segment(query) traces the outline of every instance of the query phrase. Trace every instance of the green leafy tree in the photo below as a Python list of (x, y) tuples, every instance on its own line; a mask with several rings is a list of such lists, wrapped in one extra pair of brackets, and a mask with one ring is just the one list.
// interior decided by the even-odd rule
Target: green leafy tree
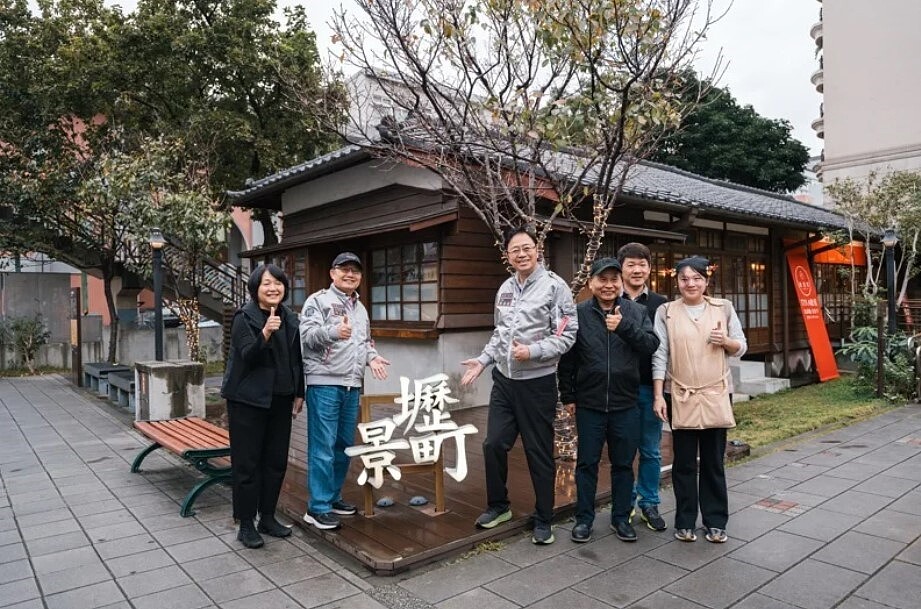
[(688, 102), (699, 101), (695, 108), (684, 116), (678, 130), (664, 138), (650, 159), (711, 178), (720, 179), (775, 192), (787, 192), (795, 190), (806, 182), (803, 173), (809, 158), (809, 150), (791, 135), (792, 125), (785, 119), (772, 120), (758, 114), (751, 105), (740, 105), (727, 88), (716, 87), (709, 81), (701, 82), (691, 71), (683, 75), (682, 95)]
[[(377, 156), (426, 168), (435, 174), (499, 236), (507, 226), (527, 224), (536, 228), (541, 245), (558, 216), (572, 220), (588, 238), (584, 261), (572, 284), (577, 292), (584, 283), (625, 177), (636, 162), (657, 148), (658, 139), (678, 126), (689, 105), (675, 80), (691, 63), (694, 47), (709, 25), (709, 3), (690, 0), (431, 0), (356, 0), (357, 16), (340, 10), (332, 19), (344, 67), (356, 68), (361, 77), (349, 81), (350, 111), (347, 122), (336, 115), (327, 123), (347, 140), (363, 146)], [(305, 104), (313, 103), (308, 91), (299, 94)], [(591, 207), (591, 213), (576, 213), (583, 206)]]

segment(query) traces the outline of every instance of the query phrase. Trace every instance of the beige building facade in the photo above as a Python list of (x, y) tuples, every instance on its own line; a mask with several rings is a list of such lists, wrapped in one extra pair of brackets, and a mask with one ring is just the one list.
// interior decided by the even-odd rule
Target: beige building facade
[(819, 137), (824, 139), (824, 157), (818, 168), (823, 183), (830, 184), (838, 179), (866, 177), (872, 171), (884, 173), (903, 170), (921, 170), (921, 38), (918, 34), (918, 25), (921, 21), (921, 2), (917, 0), (887, 0), (883, 2), (867, 2), (863, 0), (835, 0), (824, 3), (820, 0), (819, 19), (810, 32), (817, 45), (818, 70), (812, 75), (812, 82), (824, 98), (813, 126)]

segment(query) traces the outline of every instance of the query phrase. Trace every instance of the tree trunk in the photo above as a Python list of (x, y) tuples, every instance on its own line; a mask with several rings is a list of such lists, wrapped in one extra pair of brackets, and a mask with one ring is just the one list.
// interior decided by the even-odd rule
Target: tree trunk
[(261, 225), (263, 230), (264, 238), (263, 246), (269, 246), (276, 245), (280, 242), (275, 231), (274, 223), (272, 221), (272, 211), (265, 209), (253, 209), (253, 216)]
[(103, 270), (103, 279), (104, 291), (107, 307), (110, 317), (110, 332), (109, 345), (107, 359), (109, 363), (116, 363), (116, 356), (118, 340), (119, 321), (114, 296), (112, 290), (112, 282), (114, 274), (110, 264), (105, 264)]

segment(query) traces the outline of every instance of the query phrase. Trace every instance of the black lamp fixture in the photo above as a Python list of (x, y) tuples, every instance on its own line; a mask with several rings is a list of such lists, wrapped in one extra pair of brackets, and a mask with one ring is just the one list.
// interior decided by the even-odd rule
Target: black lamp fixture
[(159, 228), (151, 228), (150, 232), (149, 241), (152, 251), (153, 275), (154, 303), (155, 354), (155, 360), (159, 361), (163, 361), (164, 357), (163, 348), (163, 332), (162, 303), (163, 290), (162, 265), (162, 249), (166, 243), (164, 236)]
[(898, 238), (895, 228), (887, 228), (884, 232), (881, 240), (884, 246), (886, 271), (888, 313), (888, 324), (887, 329), (889, 334), (894, 334), (897, 330), (897, 323), (896, 300), (895, 290), (896, 286), (896, 273), (894, 257), (894, 250), (898, 242)]

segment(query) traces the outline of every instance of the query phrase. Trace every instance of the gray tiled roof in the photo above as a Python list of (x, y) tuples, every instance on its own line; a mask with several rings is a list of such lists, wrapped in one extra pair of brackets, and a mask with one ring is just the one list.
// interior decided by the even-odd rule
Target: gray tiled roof
[[(657, 201), (746, 217), (758, 218), (771, 222), (801, 227), (833, 229), (846, 228), (844, 217), (827, 209), (801, 202), (792, 197), (705, 177), (657, 163), (642, 162), (632, 169), (624, 186), (624, 193), (642, 200)], [(227, 193), (236, 204), (245, 204), (330, 171), (338, 164), (350, 164), (370, 157), (369, 153), (356, 145), (350, 145), (256, 181), (248, 182), (244, 190)]]

